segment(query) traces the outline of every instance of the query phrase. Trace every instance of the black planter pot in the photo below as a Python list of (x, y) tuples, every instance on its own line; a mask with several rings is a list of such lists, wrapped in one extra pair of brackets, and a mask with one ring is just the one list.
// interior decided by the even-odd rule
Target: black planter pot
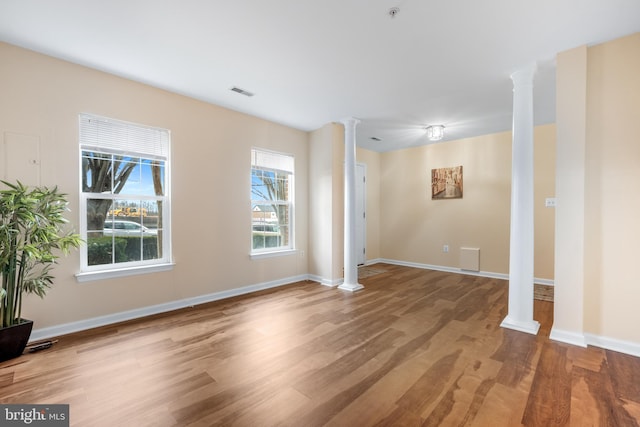
[(20, 319), (20, 323), (4, 328), (0, 328), (0, 362), (16, 358), (22, 354), (28, 342), (33, 326), (33, 321), (25, 319)]

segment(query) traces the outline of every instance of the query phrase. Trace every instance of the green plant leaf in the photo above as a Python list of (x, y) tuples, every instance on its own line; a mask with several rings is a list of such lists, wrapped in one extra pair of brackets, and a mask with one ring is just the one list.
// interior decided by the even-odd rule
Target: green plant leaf
[(21, 316), (22, 294), (35, 294), (43, 298), (55, 281), (50, 271), (59, 256), (58, 253), (67, 254), (72, 249), (77, 248), (83, 243), (79, 235), (64, 229), (68, 222), (63, 214), (68, 211), (66, 198), (66, 194), (60, 192), (57, 188), (38, 187), (31, 189), (19, 182), (13, 183), (1, 181), (7, 189), (0, 190), (0, 276), (2, 283), (0, 290), (0, 313), (1, 327), (12, 326)]

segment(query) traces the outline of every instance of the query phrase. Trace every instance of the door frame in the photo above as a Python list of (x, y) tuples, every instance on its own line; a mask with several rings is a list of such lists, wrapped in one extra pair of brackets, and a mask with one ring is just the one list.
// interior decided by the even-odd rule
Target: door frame
[(356, 258), (358, 266), (366, 264), (366, 206), (366, 185), (367, 167), (366, 163), (360, 163), (356, 162), (356, 178), (355, 182), (356, 204)]

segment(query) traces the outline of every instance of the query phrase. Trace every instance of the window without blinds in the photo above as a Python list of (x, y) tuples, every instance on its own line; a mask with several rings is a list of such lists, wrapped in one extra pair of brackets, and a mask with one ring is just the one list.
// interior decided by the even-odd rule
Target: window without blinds
[(81, 231), (87, 243), (81, 254), (83, 271), (110, 270), (128, 267), (163, 264), (170, 261), (170, 229), (168, 181), (170, 131), (87, 114), (81, 114), (79, 118), (79, 137), (81, 157)]
[(294, 156), (263, 150), (253, 149), (251, 153), (251, 198), (252, 220), (251, 226), (252, 236), (252, 253), (258, 253), (293, 249), (293, 204)]

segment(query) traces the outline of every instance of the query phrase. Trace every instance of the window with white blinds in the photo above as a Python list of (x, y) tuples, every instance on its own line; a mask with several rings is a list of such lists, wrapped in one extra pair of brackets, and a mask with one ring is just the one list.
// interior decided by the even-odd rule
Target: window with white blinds
[(169, 147), (170, 135), (169, 130), (144, 126), (122, 121), (82, 113), (79, 118), (79, 131), (80, 143), (84, 149), (152, 158), (167, 160), (169, 153)]
[(170, 131), (88, 114), (80, 114), (79, 119), (79, 141), (81, 156), (81, 231), (87, 243), (81, 253), (83, 272), (127, 269), (131, 267), (153, 266), (170, 262), (169, 156), (170, 150)]
[(265, 253), (293, 249), (293, 212), (294, 157), (290, 155), (257, 149), (251, 149), (251, 174), (252, 244), (251, 249), (254, 254)]
[(273, 170), (293, 174), (294, 170), (294, 156), (273, 152), (254, 149), (252, 151), (252, 168), (258, 169)]

